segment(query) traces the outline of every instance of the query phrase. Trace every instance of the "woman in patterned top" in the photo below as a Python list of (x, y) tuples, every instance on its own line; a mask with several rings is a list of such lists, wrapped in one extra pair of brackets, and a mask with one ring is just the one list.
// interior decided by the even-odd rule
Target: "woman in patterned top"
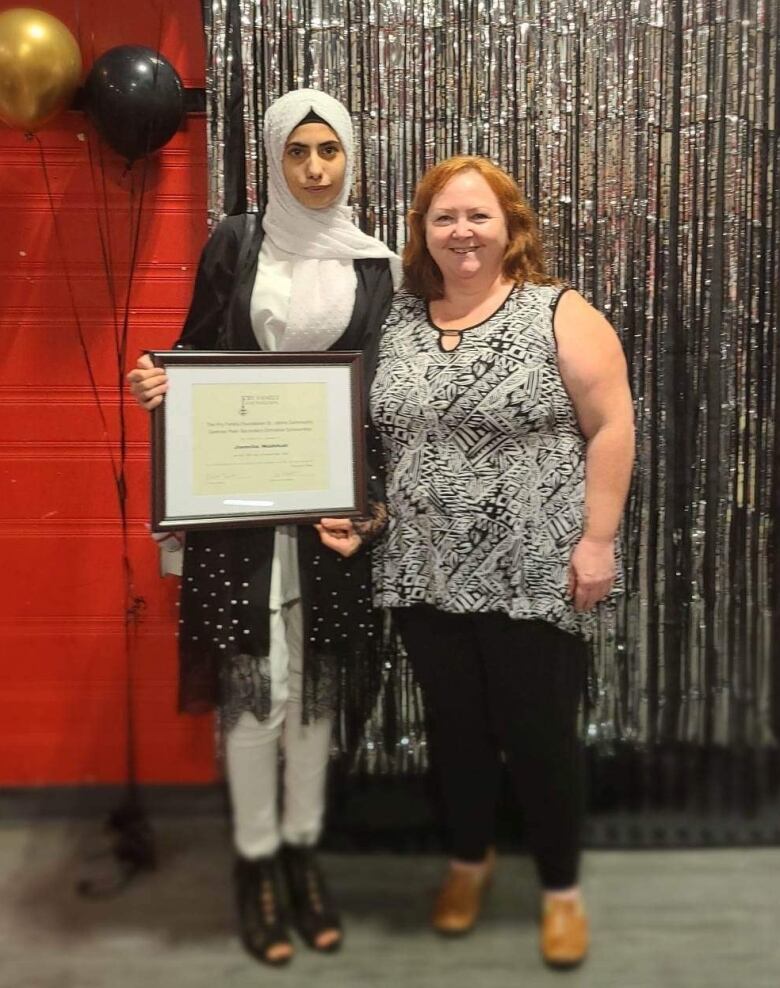
[(427, 707), (432, 760), (440, 790), (451, 854), (449, 869), (434, 907), (433, 924), (440, 933), (461, 934), (472, 928), (494, 866), (493, 833), (501, 754), (506, 758), (543, 888), (541, 950), (549, 965), (570, 967), (585, 958), (588, 942), (587, 922), (577, 881), (584, 791), (577, 720), (594, 606), (615, 590), (616, 538), (633, 462), (633, 416), (624, 357), (615, 331), (581, 296), (546, 276), (536, 219), (508, 174), (484, 159), (458, 156), (434, 167), (420, 181), (409, 216), (410, 238), (404, 256), (405, 291), (396, 296), (380, 345), (379, 365), (371, 393), (371, 413), (386, 448), (389, 525), (376, 565), (378, 602), (392, 608)]

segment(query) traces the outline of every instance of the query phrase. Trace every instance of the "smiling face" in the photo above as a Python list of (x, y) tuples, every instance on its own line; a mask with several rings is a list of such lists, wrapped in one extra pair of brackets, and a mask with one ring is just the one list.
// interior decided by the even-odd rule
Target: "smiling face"
[(292, 131), (287, 140), (283, 155), (282, 170), (290, 192), (301, 205), (314, 209), (323, 209), (333, 204), (339, 197), (343, 188), (346, 166), (346, 156), (337, 135), (330, 127), (323, 123), (310, 122), (299, 126)]
[(425, 237), (428, 250), (446, 282), (453, 279), (461, 281), (481, 277), (489, 281), (499, 277), (508, 240), (507, 223), (498, 198), (485, 178), (474, 170), (466, 170), (455, 175), (433, 198), (425, 216)]

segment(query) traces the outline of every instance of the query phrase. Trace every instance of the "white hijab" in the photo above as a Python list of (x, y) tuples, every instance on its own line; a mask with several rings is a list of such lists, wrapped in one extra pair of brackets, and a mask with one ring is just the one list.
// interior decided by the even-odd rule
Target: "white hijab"
[[(369, 257), (388, 258), (395, 287), (401, 282), (401, 259), (378, 240), (363, 233), (353, 222), (351, 209), (347, 204), (352, 185), (354, 165), (353, 129), (350, 115), (340, 102), (318, 90), (301, 89), (287, 93), (269, 107), (264, 119), (264, 142), (268, 171), (268, 199), (263, 219), (263, 229), (274, 245), (294, 256), (290, 303), (285, 336), (285, 349), (289, 349), (296, 336), (315, 325), (333, 342), (343, 333), (349, 322), (354, 307), (356, 279), (352, 260)], [(323, 209), (310, 209), (299, 203), (290, 192), (282, 170), (283, 155), (288, 136), (312, 110), (338, 135), (347, 159), (343, 187), (335, 204)]]

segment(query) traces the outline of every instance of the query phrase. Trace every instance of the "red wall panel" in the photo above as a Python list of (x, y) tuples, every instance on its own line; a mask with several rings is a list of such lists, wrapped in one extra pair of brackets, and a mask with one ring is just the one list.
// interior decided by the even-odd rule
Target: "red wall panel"
[[(35, 785), (122, 781), (127, 766), (127, 702), (132, 703), (138, 775), (143, 782), (207, 782), (215, 777), (212, 718), (176, 715), (176, 584), (158, 576), (156, 549), (148, 533), (148, 417), (120, 395), (127, 367), (118, 367), (117, 336), (127, 318), (127, 364), (131, 367), (142, 347), (166, 347), (176, 337), (188, 304), (196, 262), (206, 235), (205, 119), (191, 115), (167, 147), (126, 174), (123, 162), (100, 142), (83, 114), (67, 111), (41, 131), (35, 141), (0, 124), (0, 664), (0, 785)], [(96, 56), (118, 44), (145, 44), (159, 49), (174, 63), (186, 86), (204, 86), (203, 43), (199, 0), (143, 0), (120, 9), (96, 0), (51, 0), (36, 5), (62, 19), (80, 40), (86, 71)], [(123, 533), (111, 460), (118, 463), (123, 417), (126, 448), (127, 510), (126, 537), (138, 617), (127, 628)], [(139, 249), (129, 290), (133, 234), (140, 215)], [(97, 398), (90, 382), (84, 350), (94, 377)]]

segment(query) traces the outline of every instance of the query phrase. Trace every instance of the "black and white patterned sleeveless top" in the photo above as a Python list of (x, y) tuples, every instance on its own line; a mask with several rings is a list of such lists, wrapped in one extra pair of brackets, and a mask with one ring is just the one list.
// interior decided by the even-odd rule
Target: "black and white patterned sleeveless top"
[(455, 613), (502, 611), (514, 619), (543, 619), (575, 633), (588, 633), (593, 617), (575, 612), (566, 592), (570, 554), (583, 529), (585, 442), (559, 373), (553, 327), (553, 312), (563, 290), (559, 287), (527, 285), (513, 289), (503, 306), (483, 323), (464, 332), (455, 351), (444, 352), (424, 302), (406, 293), (398, 293), (384, 329), (377, 372), (371, 391), (371, 414), (383, 440), (388, 463), (387, 494), (390, 517), (386, 538), (374, 551), (378, 606), (398, 607), (424, 603)]

